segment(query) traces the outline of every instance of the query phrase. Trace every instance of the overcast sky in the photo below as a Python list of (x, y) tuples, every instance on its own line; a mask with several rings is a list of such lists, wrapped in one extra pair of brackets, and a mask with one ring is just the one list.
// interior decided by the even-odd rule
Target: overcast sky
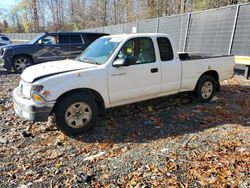
[(19, 2), (21, 0), (0, 0), (0, 8), (9, 9)]
[(10, 14), (9, 15), (9, 10), (10, 10), (17, 4), (19, 4), (17, 3), (21, 1), (19, 0), (0, 0), (0, 21), (6, 20), (8, 21)]

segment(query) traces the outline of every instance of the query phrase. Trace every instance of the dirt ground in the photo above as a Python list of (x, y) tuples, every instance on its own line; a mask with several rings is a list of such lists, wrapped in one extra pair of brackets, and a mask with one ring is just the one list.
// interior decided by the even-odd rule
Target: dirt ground
[(108, 110), (106, 118), (99, 121), (94, 129), (77, 137), (67, 137), (54, 127), (52, 123), (35, 123), (18, 118), (14, 113), (12, 101), (12, 91), (18, 84), (21, 75), (9, 74), (1, 69), (0, 72), (0, 187), (87, 187), (182, 187), (238, 187), (245, 188), (250, 187), (250, 83), (241, 76), (236, 76), (232, 79), (223, 82), (221, 92), (217, 94), (210, 103), (198, 104), (190, 94), (184, 94), (141, 102)]

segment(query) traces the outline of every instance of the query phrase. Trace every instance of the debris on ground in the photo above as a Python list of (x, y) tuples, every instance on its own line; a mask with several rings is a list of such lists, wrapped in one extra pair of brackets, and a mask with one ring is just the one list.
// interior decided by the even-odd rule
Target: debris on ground
[(74, 137), (66, 136), (56, 128), (52, 119), (47, 123), (39, 122), (35, 123), (21, 119), (15, 115), (12, 102), (12, 91), (18, 84), (21, 75), (15, 74), (10, 74), (0, 69), (0, 187), (120, 187), (250, 187), (250, 82), (239, 76), (222, 82), (221, 92), (217, 94), (210, 103), (197, 103), (189, 93), (166, 97), (109, 109), (105, 120), (98, 121), (97, 126), (92, 130), (84, 134)]

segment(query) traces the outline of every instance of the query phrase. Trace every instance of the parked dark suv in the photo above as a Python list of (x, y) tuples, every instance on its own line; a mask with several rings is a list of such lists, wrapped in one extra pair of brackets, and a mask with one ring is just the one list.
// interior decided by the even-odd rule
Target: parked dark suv
[(68, 58), (74, 58), (78, 56), (88, 45), (98, 38), (108, 34), (100, 33), (89, 33), (83, 32), (85, 33), (77, 32), (59, 32), (57, 33), (46, 33), (37, 37), (25, 44), (7, 45), (0, 47), (0, 65), (3, 64), (4, 69), (10, 70), (14, 69), (15, 72), (20, 73), (27, 67), (34, 64), (51, 61), (60, 60)]

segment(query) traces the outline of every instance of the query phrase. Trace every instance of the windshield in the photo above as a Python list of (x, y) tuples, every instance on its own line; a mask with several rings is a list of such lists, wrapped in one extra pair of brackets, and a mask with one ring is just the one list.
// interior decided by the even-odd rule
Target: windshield
[(100, 64), (98, 65), (104, 64), (122, 40), (122, 38), (116, 37), (110, 38), (106, 38), (100, 38), (98, 39), (89, 46), (77, 59), (78, 60), (84, 62), (89, 63)]
[(27, 42), (30, 44), (33, 44), (39, 39), (43, 36), (45, 35), (40, 35), (38, 36), (33, 39)]

